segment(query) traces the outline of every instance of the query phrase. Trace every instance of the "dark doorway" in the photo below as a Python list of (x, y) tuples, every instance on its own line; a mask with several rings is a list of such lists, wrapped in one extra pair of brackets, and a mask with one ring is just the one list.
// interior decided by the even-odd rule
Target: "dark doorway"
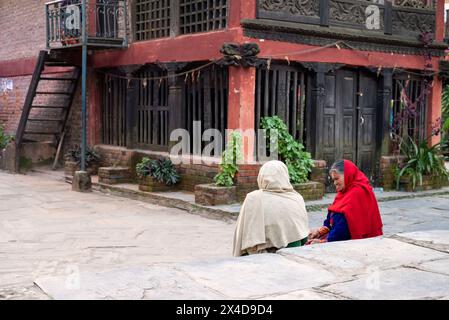
[(323, 110), (317, 110), (317, 134), (316, 157), (326, 160), (329, 166), (338, 159), (347, 159), (352, 161), (372, 180), (374, 179), (377, 138), (377, 87), (378, 81), (376, 75), (364, 70), (342, 69), (325, 74), (325, 80), (324, 103), (319, 106)]

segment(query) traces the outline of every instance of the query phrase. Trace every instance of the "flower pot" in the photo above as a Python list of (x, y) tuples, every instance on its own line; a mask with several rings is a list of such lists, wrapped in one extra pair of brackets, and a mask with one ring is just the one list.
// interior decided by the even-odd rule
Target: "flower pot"
[(170, 191), (172, 190), (174, 186), (169, 186), (164, 183), (162, 183), (150, 176), (142, 178), (139, 179), (139, 189), (140, 191), (149, 192), (165, 192)]
[(443, 186), (442, 179), (441, 177), (434, 175), (424, 175), (422, 181), (422, 185), (421, 185), (417, 182), (415, 187), (413, 190), (413, 185), (412, 180), (408, 177), (401, 177), (399, 181), (399, 190), (400, 190), (408, 192), (416, 192), (428, 190), (439, 189)]
[(229, 187), (221, 187), (214, 184), (204, 184), (200, 185), (195, 185), (195, 203), (201, 205), (210, 206), (225, 205), (232, 204), (237, 202), (237, 189), (235, 186)]

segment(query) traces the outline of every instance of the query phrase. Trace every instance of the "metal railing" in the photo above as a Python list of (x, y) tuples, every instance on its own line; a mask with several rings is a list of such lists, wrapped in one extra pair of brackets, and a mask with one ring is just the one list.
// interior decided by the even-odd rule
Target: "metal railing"
[[(106, 47), (123, 47), (128, 45), (128, 17), (127, 4), (125, 0), (60, 0), (46, 3), (45, 7), (46, 15), (46, 45), (48, 49), (80, 46), (84, 44), (91, 46)], [(85, 4), (86, 28), (86, 36), (83, 38), (83, 7)]]

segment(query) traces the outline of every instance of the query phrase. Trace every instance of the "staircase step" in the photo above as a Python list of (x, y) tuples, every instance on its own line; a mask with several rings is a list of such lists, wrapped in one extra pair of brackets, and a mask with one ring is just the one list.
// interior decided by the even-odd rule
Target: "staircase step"
[(66, 62), (60, 61), (46, 61), (45, 64), (45, 66), (52, 67), (74, 67), (74, 65)]
[(41, 77), (40, 80), (51, 81), (71, 81), (73, 82), (78, 80), (78, 78), (65, 78), (49, 77)]
[(70, 95), (73, 93), (64, 91), (49, 92), (45, 92), (39, 91), (40, 92), (36, 92), (36, 94), (45, 95)]
[(35, 122), (61, 122), (64, 120), (60, 119), (56, 119), (40, 118), (29, 118), (28, 121)]
[(69, 107), (67, 106), (52, 106), (38, 105), (34, 105), (30, 108), (46, 109), (66, 109)]
[(60, 132), (48, 132), (32, 131), (25, 131), (24, 134), (37, 135), (53, 135), (60, 134)]

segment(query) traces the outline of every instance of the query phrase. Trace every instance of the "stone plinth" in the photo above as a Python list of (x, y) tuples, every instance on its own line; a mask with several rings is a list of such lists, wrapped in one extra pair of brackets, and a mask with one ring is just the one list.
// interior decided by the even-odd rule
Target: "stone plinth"
[(312, 182), (313, 181), (310, 182), (294, 185), (294, 189), (303, 196), (304, 200), (320, 200), (324, 197), (325, 191), (325, 185), (321, 183), (317, 182)]
[(103, 167), (99, 169), (99, 183), (108, 184), (112, 184), (110, 185), (116, 184), (127, 183), (131, 181), (131, 179), (130, 168), (126, 167)]
[(206, 184), (202, 185), (197, 185), (195, 188), (195, 203), (200, 205), (211, 206), (223, 205), (232, 204), (237, 202), (237, 189), (235, 186), (231, 187), (221, 187), (214, 184)]
[(74, 175), (72, 183), (72, 191), (81, 192), (90, 192), (92, 191), (92, 187), (91, 176), (85, 171), (76, 171)]

